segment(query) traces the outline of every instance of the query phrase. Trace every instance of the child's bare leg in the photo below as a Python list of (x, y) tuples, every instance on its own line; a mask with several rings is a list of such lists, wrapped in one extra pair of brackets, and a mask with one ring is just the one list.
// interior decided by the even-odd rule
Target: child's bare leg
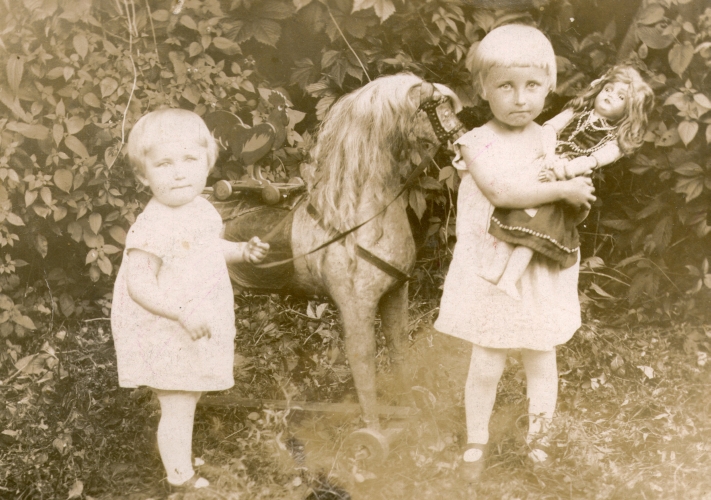
[(520, 295), (518, 291), (517, 284), (525, 271), (533, 255), (533, 250), (524, 246), (516, 246), (509, 258), (505, 269), (496, 286), (513, 298), (520, 299)]
[(497, 387), (505, 366), (507, 351), (500, 349), (493, 349), (474, 345), (473, 347), (468, 376), (465, 387), (465, 407), (467, 426), (467, 437), (468, 443), (486, 444), (489, 439), (488, 427), (496, 396)]
[[(531, 443), (535, 441), (545, 444), (547, 427), (554, 415), (557, 401), (558, 387), (558, 376), (555, 349), (548, 351), (524, 350), (522, 352), (522, 359), (526, 373), (527, 385), (527, 395), (529, 402), (529, 427), (527, 437), (527, 442)], [(531, 457), (536, 461), (545, 461), (548, 457), (543, 450), (538, 449), (532, 452), (535, 456)]]
[[(159, 390), (154, 389), (161, 406), (161, 416), (157, 432), (158, 445), (162, 461), (166, 470), (168, 482), (173, 485), (179, 485), (191, 479), (195, 472), (191, 461), (193, 424), (196, 406), (201, 394), (200, 392)], [(193, 487), (199, 488), (208, 486), (209, 482), (201, 478)]]

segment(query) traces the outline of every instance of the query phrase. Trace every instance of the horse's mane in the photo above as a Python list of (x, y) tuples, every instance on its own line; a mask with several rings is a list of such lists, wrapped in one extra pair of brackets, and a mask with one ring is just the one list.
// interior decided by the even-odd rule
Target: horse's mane
[[(325, 227), (340, 231), (346, 230), (361, 222), (357, 214), (365, 188), (368, 196), (373, 198), (374, 208), (379, 209), (389, 202), (400, 182), (401, 168), (406, 162), (409, 167), (409, 149), (408, 144), (413, 137), (413, 119), (420, 103), (418, 98), (411, 95), (411, 87), (423, 83), (420, 78), (407, 72), (379, 78), (343, 97), (336, 102), (327, 113), (321, 125), (316, 145), (312, 152), (312, 157), (316, 167), (317, 186), (311, 201), (320, 214)], [(355, 237), (348, 237), (346, 243), (351, 259), (351, 270), (355, 269)]]

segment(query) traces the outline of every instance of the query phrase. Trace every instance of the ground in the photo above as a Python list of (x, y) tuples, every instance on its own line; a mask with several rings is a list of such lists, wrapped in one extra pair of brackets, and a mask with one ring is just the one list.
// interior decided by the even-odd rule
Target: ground
[[(512, 352), (500, 388), (491, 422), (491, 444), (486, 469), (479, 483), (469, 487), (456, 476), (464, 437), (463, 388), (470, 353), (466, 343), (435, 332), (431, 326), (436, 304), (423, 300), (412, 301), (407, 384), (396, 384), (383, 340), (377, 356), (382, 403), (413, 404), (420, 410), (414, 418), (386, 421), (385, 426), (405, 428), (392, 443), (389, 457), (383, 464), (371, 464), (347, 446), (346, 437), (360, 426), (357, 415), (252, 407), (200, 406), (196, 419), (194, 453), (206, 462), (200, 472), (212, 481), (211, 489), (184, 497), (190, 499), (378, 500), (421, 499), (711, 499), (711, 397), (711, 363), (705, 363), (711, 334), (709, 325), (615, 327), (590, 319), (558, 353), (560, 386), (557, 420), (551, 432), (554, 463), (547, 468), (535, 467), (525, 459), (525, 377), (517, 354)], [(0, 397), (6, 408), (0, 410), (0, 498), (122, 498), (133, 499), (164, 498), (163, 475), (154, 440), (159, 411), (149, 391), (118, 388), (108, 321), (98, 318), (49, 331), (59, 363), (50, 370), (25, 373), (2, 383)], [(239, 330), (235, 388), (226, 393), (237, 397), (299, 401), (356, 402), (335, 312), (327, 302), (266, 295), (243, 295), (236, 302)], [(45, 379), (51, 370), (57, 382), (50, 386)]]

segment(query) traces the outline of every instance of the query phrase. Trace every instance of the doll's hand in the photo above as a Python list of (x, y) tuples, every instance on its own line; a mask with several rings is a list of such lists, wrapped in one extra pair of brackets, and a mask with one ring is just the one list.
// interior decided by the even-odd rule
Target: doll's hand
[(597, 164), (597, 160), (591, 156), (581, 156), (568, 161), (566, 168), (566, 171), (570, 178), (582, 175), (590, 175), (593, 169)]
[(269, 244), (261, 241), (258, 237), (254, 236), (246, 243), (243, 256), (245, 262), (254, 263), (261, 262), (266, 256), (269, 250), (270, 246)]
[(193, 341), (204, 337), (210, 338), (212, 333), (211, 328), (211, 324), (215, 315), (210, 305), (204, 302), (192, 302), (183, 309), (178, 318), (179, 323), (186, 329)]
[(538, 182), (552, 182), (557, 180), (553, 167), (551, 165), (547, 165), (539, 171), (538, 178)]

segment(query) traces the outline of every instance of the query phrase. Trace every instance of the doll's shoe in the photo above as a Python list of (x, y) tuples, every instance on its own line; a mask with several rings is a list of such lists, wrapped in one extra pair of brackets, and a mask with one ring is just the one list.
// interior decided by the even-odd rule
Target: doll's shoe
[(195, 490), (206, 488), (210, 486), (210, 482), (206, 479), (195, 473), (191, 478), (184, 482), (180, 484), (176, 485), (171, 483), (166, 480), (165, 485), (166, 483), (168, 491), (172, 493), (177, 492), (189, 492)]
[(472, 483), (477, 482), (485, 467), (485, 461), (487, 449), (488, 448), (487, 444), (470, 443), (465, 446), (463, 456), (463, 460), (459, 467), (459, 474), (460, 478), (467, 482)]
[(193, 460), (193, 467), (197, 468), (205, 465), (205, 461), (202, 458), (198, 457), (194, 457)]

